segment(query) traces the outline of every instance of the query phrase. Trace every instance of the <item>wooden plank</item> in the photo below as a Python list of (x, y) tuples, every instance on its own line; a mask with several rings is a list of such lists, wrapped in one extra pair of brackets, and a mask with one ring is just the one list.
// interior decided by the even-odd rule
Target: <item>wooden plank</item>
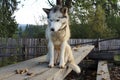
[(111, 80), (110, 77), (107, 64), (107, 61), (99, 61), (98, 63), (98, 67), (96, 80)]
[[(63, 80), (66, 76), (67, 74), (71, 72), (71, 69), (70, 68), (64, 69), (59, 69), (58, 67), (52, 68), (48, 68), (47, 65), (48, 67), (48, 63), (45, 62), (45, 56), (41, 57), (40, 57), (26, 61), (16, 64), (1, 68), (0, 69), (0, 80), (2, 79), (3, 80)], [(80, 47), (73, 50), (73, 54), (75, 58), (76, 63), (78, 64), (94, 47), (94, 46), (87, 45), (87, 46)], [(20, 69), (24, 68), (28, 68), (30, 72), (33, 72), (34, 74), (34, 76), (28, 76), (25, 74), (19, 75), (21, 74), (15, 74), (14, 70), (15, 71), (17, 69), (21, 68)], [(38, 64), (39, 60), (42, 63)]]
[(4, 67), (0, 68), (0, 80), (6, 78), (10, 76), (15, 75), (15, 70), (18, 69), (26, 68), (31, 69), (29, 68), (33, 67), (37, 65), (39, 61), (44, 62), (45, 60), (45, 56), (40, 57), (29, 60), (25, 61), (15, 64)]
[[(54, 69), (51, 69), (47, 71), (41, 75), (35, 76), (29, 79), (32, 80), (63, 80), (68, 74), (69, 72), (70, 74), (71, 70), (70, 68), (66, 69), (52, 68)], [(89, 53), (94, 47), (95, 46), (85, 46), (81, 47), (76, 51), (73, 50), (73, 54), (74, 54), (75, 61), (77, 64), (81, 62)], [(53, 74), (50, 73), (55, 73)]]

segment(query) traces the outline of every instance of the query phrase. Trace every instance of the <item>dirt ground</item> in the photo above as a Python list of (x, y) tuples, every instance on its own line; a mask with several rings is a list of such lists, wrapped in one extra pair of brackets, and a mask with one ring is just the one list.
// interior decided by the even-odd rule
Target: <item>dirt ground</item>
[[(82, 72), (80, 74), (76, 74), (73, 70), (64, 80), (96, 80), (97, 68), (95, 69), (96, 68), (93, 69), (89, 68), (87, 69), (82, 69)], [(111, 80), (120, 80), (120, 65), (116, 65), (115, 63), (108, 63), (108, 66)]]
[(120, 64), (118, 65), (117, 63), (117, 65), (114, 63), (112, 63), (112, 66), (109, 66), (109, 71), (111, 80), (120, 80)]

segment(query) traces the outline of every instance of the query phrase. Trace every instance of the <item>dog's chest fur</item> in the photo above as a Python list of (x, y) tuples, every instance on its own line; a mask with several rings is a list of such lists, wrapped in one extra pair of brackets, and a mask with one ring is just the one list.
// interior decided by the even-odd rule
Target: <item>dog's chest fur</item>
[(60, 30), (62, 31), (53, 32), (51, 33), (51, 37), (54, 44), (55, 45), (60, 45), (64, 40), (66, 33), (66, 31), (64, 30)]

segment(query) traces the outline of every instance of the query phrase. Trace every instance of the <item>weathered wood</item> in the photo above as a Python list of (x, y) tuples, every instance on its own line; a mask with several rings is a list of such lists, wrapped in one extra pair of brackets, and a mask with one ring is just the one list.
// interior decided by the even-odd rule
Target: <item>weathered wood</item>
[[(33, 58), (37, 56), (39, 56), (45, 53), (46, 53), (47, 49), (46, 42), (46, 40), (42, 38), (20, 38), (16, 39), (12, 38), (0, 38), (0, 60), (3, 60), (2, 63), (3, 64), (4, 59), (2, 58), (6, 57), (10, 57), (12, 55), (8, 55), (12, 53), (13, 54), (16, 56), (19, 56), (15, 54), (25, 54), (25, 56), (19, 55), (24, 58), (21, 60), (25, 59), (28, 59)], [(96, 43), (98, 40), (99, 42), (99, 49), (97, 48), (93, 49), (96, 51), (105, 51), (103, 52), (108, 51), (117, 51), (119, 50), (120, 52), (120, 39), (116, 39), (118, 38), (114, 39), (98, 39), (100, 40), (96, 39), (70, 39), (69, 42), (70, 45), (86, 44), (90, 44), (89, 45)], [(17, 60), (18, 61), (19, 61), (18, 57)]]
[(107, 61), (99, 61), (98, 64), (97, 76), (96, 80), (111, 80), (110, 77), (107, 64)]
[[(2, 79), (3, 80), (63, 80), (66, 76), (67, 74), (71, 72), (72, 69), (69, 68), (65, 69), (59, 69), (58, 67), (52, 68), (48, 68), (47, 65), (48, 67), (48, 63), (45, 62), (45, 56), (41, 56), (43, 57), (40, 57), (26, 61), (16, 64), (1, 68), (0, 69), (0, 80)], [(75, 60), (77, 64), (83, 60), (85, 56), (87, 56), (90, 51), (94, 48), (94, 46), (86, 45), (88, 46), (83, 46), (75, 49), (73, 50), (73, 54), (75, 58)], [(33, 72), (35, 74), (32, 76), (27, 76), (26, 73), (22, 74), (15, 74), (15, 70), (18, 69), (22, 69), (24, 68), (28, 68), (29, 72)]]
[(28, 68), (29, 69), (37, 65), (38, 65), (38, 63), (39, 61), (44, 62), (45, 62), (45, 56), (41, 56), (43, 57), (40, 57), (29, 60), (15, 64), (4, 67), (0, 68), (0, 80), (11, 76), (15, 75), (15, 70), (17, 69)]
[[(46, 72), (41, 75), (40, 75), (30, 78), (30, 80), (63, 80), (67, 75), (67, 74), (71, 72), (71, 69), (70, 68), (66, 69), (58, 69), (56, 68), (54, 69), (55, 68), (51, 69), (50, 70)], [(77, 64), (81, 62), (88, 54), (93, 48), (93, 46), (85, 46), (80, 48), (76, 51), (77, 50), (74, 51), (73, 49), (73, 53), (74, 55), (75, 61)], [(50, 74), (53, 73), (55, 74)]]

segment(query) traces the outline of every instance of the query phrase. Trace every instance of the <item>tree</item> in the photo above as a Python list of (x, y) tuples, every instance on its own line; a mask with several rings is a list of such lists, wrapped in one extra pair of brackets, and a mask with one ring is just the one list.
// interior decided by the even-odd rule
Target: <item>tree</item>
[(45, 31), (46, 25), (27, 25), (25, 29), (22, 33), (22, 37), (25, 38), (44, 38), (45, 36)]
[(17, 28), (17, 24), (15, 20), (15, 16), (13, 16), (14, 11), (17, 10), (17, 6), (19, 2), (16, 1), (18, 0), (0, 0), (0, 37), (12, 37), (12, 36), (15, 32)]
[[(76, 32), (71, 34), (75, 34), (73, 35), (78, 34), (78, 31), (80, 31), (79, 33), (79, 37), (82, 38), (108, 38), (117, 36), (115, 32), (114, 28), (115, 30), (115, 26), (112, 26), (114, 29), (113, 29), (109, 27), (108, 22), (107, 24), (107, 20), (109, 20), (109, 17), (116, 14), (117, 12), (116, 6), (117, 2), (117, 0), (72, 0), (74, 1), (73, 4), (73, 8), (74, 12), (73, 10), (71, 14), (72, 18), (71, 19), (72, 21), (71, 22), (75, 25), (70, 26), (75, 28), (71, 28), (73, 29), (78, 28), (74, 31)], [(77, 22), (79, 20), (80, 22), (79, 26)], [(75, 30), (70, 30), (73, 31)], [(77, 23), (77, 27), (76, 25)], [(75, 20), (76, 19), (78, 20)], [(118, 30), (117, 31), (118, 33)]]
[[(117, 0), (70, 0), (72, 1), (67, 0), (56, 0), (56, 2), (62, 2), (63, 5), (68, 1), (68, 3), (70, 7), (72, 3), (72, 12), (70, 12), (70, 26), (72, 34), (72, 38), (106, 38), (115, 37), (119, 35), (119, 30), (117, 26), (119, 25), (119, 21), (118, 17), (115, 17), (115, 15), (116, 15), (118, 11), (117, 6)], [(118, 20), (113, 21), (113, 17)], [(114, 25), (115, 23), (116, 25), (116, 26)], [(116, 21), (117, 23), (114, 22)]]
[(109, 27), (109, 29), (110, 27), (113, 32), (114, 30), (115, 36), (113, 37), (120, 37), (120, 16), (116, 16), (113, 15), (109, 16), (107, 20), (107, 24)]
[(89, 26), (91, 29), (90, 37), (95, 38), (107, 38), (115, 36), (114, 35), (111, 30), (112, 29), (108, 28), (106, 21), (105, 13), (104, 8), (103, 10), (101, 5), (97, 5), (96, 8), (95, 14), (92, 14), (92, 17), (90, 19), (88, 23), (91, 25)]

